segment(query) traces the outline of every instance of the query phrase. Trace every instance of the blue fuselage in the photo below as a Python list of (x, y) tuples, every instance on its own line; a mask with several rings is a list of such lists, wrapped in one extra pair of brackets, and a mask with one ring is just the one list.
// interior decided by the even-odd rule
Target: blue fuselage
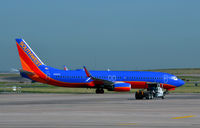
[[(154, 82), (163, 84), (171, 86), (178, 87), (184, 84), (184, 81), (180, 80), (182, 79), (179, 79), (174, 75), (167, 73), (158, 72), (144, 71), (90, 71), (91, 75), (96, 78), (110, 81), (114, 82), (118, 81), (122, 81), (128, 83), (134, 84), (134, 82), (136, 82), (135, 84), (138, 82)], [(92, 81), (92, 80), (87, 77), (84, 70), (83, 69), (75, 70), (66, 70), (68, 71), (56, 69), (49, 66), (44, 66), (40, 68), (42, 69), (42, 71), (49, 77), (55, 80), (68, 83), (88, 83)], [(134, 86), (134, 85), (132, 86), (133, 88)]]

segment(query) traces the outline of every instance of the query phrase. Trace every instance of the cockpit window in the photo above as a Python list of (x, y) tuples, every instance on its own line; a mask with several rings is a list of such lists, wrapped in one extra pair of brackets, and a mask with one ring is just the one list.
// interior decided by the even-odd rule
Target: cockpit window
[(174, 80), (178, 80), (179, 79), (175, 76), (172, 76), (173, 81)]

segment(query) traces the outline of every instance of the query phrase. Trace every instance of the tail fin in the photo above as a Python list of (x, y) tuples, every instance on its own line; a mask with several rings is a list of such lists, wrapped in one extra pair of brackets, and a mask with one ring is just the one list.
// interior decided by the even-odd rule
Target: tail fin
[(45, 64), (39, 59), (39, 58), (33, 51), (26, 42), (22, 39), (16, 39), (16, 42), (18, 50), (21, 63), (22, 67), (23, 70), (31, 72), (35, 72), (39, 69), (37, 68), (41, 69), (40, 66)]

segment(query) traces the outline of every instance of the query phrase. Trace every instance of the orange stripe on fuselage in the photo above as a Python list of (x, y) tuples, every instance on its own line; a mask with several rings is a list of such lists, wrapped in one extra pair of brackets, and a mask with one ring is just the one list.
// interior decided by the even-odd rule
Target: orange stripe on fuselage
[[(37, 81), (43, 83), (48, 83), (46, 81), (42, 79), (36, 74), (32, 75), (28, 75), (28, 77), (34, 81)], [(22, 60), (20, 56), (20, 58), (23, 70), (31, 72), (33, 72), (23, 59)]]

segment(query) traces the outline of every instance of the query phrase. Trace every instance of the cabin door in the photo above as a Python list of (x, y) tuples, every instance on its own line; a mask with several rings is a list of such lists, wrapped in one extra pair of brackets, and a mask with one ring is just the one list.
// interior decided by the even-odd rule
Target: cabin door
[(46, 80), (49, 81), (50, 79), (50, 72), (48, 67), (45, 68), (46, 74)]
[(164, 83), (167, 84), (168, 82), (168, 76), (166, 75), (164, 75)]

